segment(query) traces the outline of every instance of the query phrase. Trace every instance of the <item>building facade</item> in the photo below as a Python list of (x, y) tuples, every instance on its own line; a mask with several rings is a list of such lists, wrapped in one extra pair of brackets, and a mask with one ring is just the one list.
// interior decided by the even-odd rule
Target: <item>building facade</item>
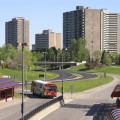
[(93, 52), (99, 50), (104, 51), (102, 50), (107, 50), (111, 52), (116, 52), (120, 53), (119, 46), (118, 48), (119, 43), (120, 29), (120, 15), (115, 13), (110, 13), (106, 10), (102, 9), (95, 9), (85, 8), (82, 6), (78, 6), (77, 5), (76, 10), (68, 12), (63, 13), (63, 44), (64, 48), (69, 48), (70, 50), (70, 46), (72, 39), (78, 39), (82, 37), (85, 38), (85, 39), (87, 43), (86, 47), (87, 47), (90, 53), (90, 56), (92, 56)]
[(5, 25), (5, 43), (8, 44), (12, 44), (16, 49), (20, 49), (22, 48), (21, 44), (23, 43), (27, 43), (27, 46), (24, 47), (27, 49), (29, 49), (29, 21), (24, 19), (23, 17), (16, 17), (18, 18), (13, 18), (12, 21), (6, 22)]
[(102, 52), (104, 50), (112, 52), (116, 52), (120, 53), (120, 47), (119, 49), (120, 41), (120, 14), (118, 13), (109, 13), (109, 11), (105, 10), (101, 10), (101, 48)]
[(55, 33), (51, 31), (53, 30), (49, 29), (47, 30), (43, 30), (43, 33), (39, 34), (35, 34), (35, 43), (36, 44), (32, 45), (32, 50), (41, 50), (48, 49), (52, 47), (56, 47), (56, 49), (61, 49), (61, 33)]

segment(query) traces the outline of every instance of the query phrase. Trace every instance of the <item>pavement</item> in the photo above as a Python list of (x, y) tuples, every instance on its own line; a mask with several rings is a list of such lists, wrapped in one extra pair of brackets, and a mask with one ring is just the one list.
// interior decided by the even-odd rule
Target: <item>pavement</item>
[[(59, 108), (61, 107), (61, 106), (60, 102), (58, 102), (54, 104), (43, 110), (34, 116), (29, 119), (30, 120), (41, 120), (46, 116), (52, 112), (53, 112)], [(73, 100), (74, 99), (65, 99), (64, 103), (66, 104)]]
[[(1, 109), (15, 105), (20, 104), (22, 102), (21, 98), (17, 98), (11, 99), (13, 98), (8, 98), (7, 101), (5, 100), (0, 101), (0, 109)], [(24, 101), (28, 100), (28, 98), (24, 98)]]

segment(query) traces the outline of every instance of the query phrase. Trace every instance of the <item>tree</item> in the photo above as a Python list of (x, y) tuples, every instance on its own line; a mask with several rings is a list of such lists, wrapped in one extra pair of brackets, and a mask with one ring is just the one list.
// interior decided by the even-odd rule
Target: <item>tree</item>
[(112, 61), (110, 53), (105, 51), (104, 49), (101, 60), (102, 64), (109, 66), (112, 64)]
[(71, 42), (71, 49), (73, 61), (77, 61), (77, 49), (78, 51), (77, 40), (75, 39), (74, 38)]
[(0, 60), (7, 61), (7, 60), (11, 61), (14, 60), (14, 57), (16, 53), (16, 49), (10, 44), (9, 44), (2, 46), (0, 49)]
[(57, 61), (60, 61), (58, 62), (62, 61), (62, 50), (58, 50), (57, 57)]
[(65, 61), (70, 61), (70, 53), (67, 49), (64, 53), (65, 55), (64, 54), (65, 58)]
[(74, 61), (78, 61), (79, 62), (80, 61), (84, 61), (88, 60), (89, 56), (89, 52), (87, 48), (84, 46), (86, 46), (86, 42), (84, 38), (79, 38), (78, 40), (74, 39), (73, 39), (71, 43), (71, 47), (72, 57)]
[(119, 54), (116, 52), (111, 54), (112, 62), (113, 63), (118, 64), (119, 62)]
[[(32, 52), (25, 49), (24, 50), (24, 67), (27, 68), (27, 69), (32, 67), (33, 65), (33, 61), (32, 60), (33, 56), (32, 58)], [(13, 68), (18, 69), (22, 69), (22, 50), (17, 50), (17, 55), (16, 53), (15, 58), (11, 65)]]
[(55, 61), (55, 54), (53, 48), (50, 48), (48, 51), (48, 59), (51, 61)]
[(38, 51), (36, 52), (32, 52), (32, 60), (33, 62), (42, 61), (40, 60), (44, 59), (44, 54), (42, 52)]
[(101, 51), (96, 51), (93, 53), (93, 57), (96, 62), (100, 62), (101, 60), (102, 55)]

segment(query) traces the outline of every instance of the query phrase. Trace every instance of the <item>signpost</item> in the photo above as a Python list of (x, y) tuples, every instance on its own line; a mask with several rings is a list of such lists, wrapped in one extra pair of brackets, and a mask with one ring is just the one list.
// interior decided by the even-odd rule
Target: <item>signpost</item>
[(72, 85), (70, 85), (71, 97), (72, 99), (73, 89), (74, 91), (74, 86)]

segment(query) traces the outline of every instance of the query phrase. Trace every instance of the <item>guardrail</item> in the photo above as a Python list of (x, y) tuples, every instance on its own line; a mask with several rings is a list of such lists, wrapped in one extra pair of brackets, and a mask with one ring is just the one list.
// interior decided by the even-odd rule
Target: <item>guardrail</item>
[[(63, 96), (58, 96), (60, 97), (55, 98), (50, 101), (49, 101), (46, 103), (40, 106), (33, 110), (29, 113), (24, 116), (24, 120), (28, 120), (29, 119), (37, 113), (41, 111), (51, 105), (59, 101), (63, 100)], [(23, 120), (23, 118), (18, 119), (21, 120)]]

